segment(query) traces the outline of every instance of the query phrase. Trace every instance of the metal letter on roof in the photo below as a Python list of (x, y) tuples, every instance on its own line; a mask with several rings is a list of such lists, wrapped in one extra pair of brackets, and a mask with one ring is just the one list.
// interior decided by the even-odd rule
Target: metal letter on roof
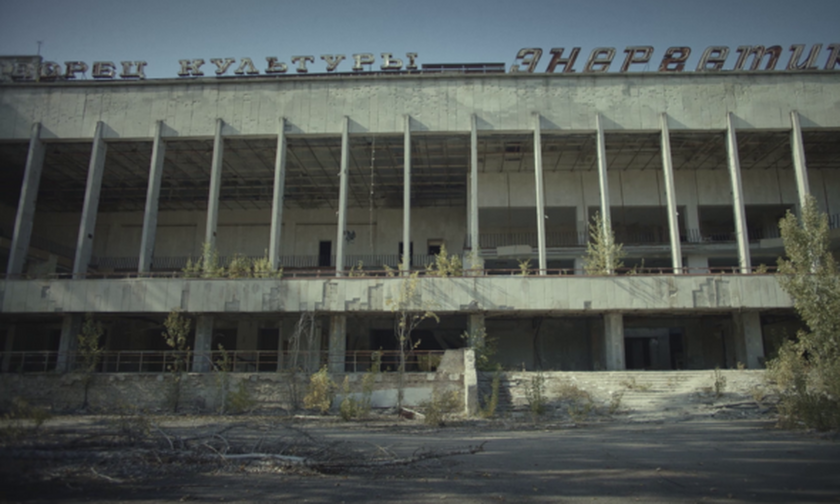
[(699, 61), (696, 71), (700, 72), (711, 71), (718, 71), (722, 70), (729, 52), (729, 48), (726, 46), (709, 46), (704, 52)]
[(538, 48), (522, 48), (517, 54), (515, 60), (522, 60), (520, 64), (515, 62), (510, 68), (510, 72), (514, 73), (522, 71), (521, 66), (526, 66), (524, 72), (533, 73), (542, 55), (542, 49)]
[(237, 75), (242, 75), (246, 73), (249, 75), (259, 75), (259, 70), (255, 66), (250, 58), (246, 57), (242, 58), (239, 67), (233, 73)]
[(270, 74), (287, 73), (287, 66), (285, 62), (279, 62), (277, 57), (266, 57), (267, 63), (268, 65), (265, 71), (266, 74)]
[[(134, 78), (141, 79), (145, 79), (144, 67), (147, 65), (147, 61), (121, 61), (122, 71), (119, 77), (126, 79)], [(136, 71), (132, 71), (132, 66), (136, 66)]]
[(653, 53), (654, 48), (651, 46), (629, 46), (623, 51), (627, 55), (619, 72), (627, 72), (631, 64), (635, 64), (648, 63)]
[(383, 62), (380, 68), (383, 70), (400, 70), (402, 67), (402, 60), (397, 58), (393, 58), (392, 53), (381, 53), (381, 55)]
[(766, 48), (763, 46), (759, 45), (757, 46), (740, 46), (735, 50), (739, 55), (733, 70), (743, 70), (748, 57), (752, 55), (753, 59), (749, 70), (755, 71), (760, 69), (760, 65), (765, 56), (769, 56), (764, 70), (774, 70), (780, 57), (782, 51), (782, 47), (777, 45)]
[(552, 48), (549, 53), (552, 54), (552, 58), (549, 63), (545, 73), (554, 73), (557, 66), (562, 65), (563, 67), (562, 73), (574, 73), (575, 71), (573, 67), (581, 49), (580, 47), (573, 47), (568, 58), (562, 58), (564, 48)]
[(658, 70), (660, 72), (682, 72), (685, 67), (685, 63), (690, 55), (691, 51), (690, 47), (682, 46), (677, 47), (671, 47), (666, 50)]
[(335, 71), (340, 62), (345, 59), (345, 55), (342, 54), (334, 55), (325, 54), (320, 56), (320, 59), (324, 60), (327, 64), (326, 70), (329, 72)]
[(209, 61), (217, 66), (217, 70), (215, 71), (216, 75), (221, 75), (225, 74), (231, 65), (235, 62), (235, 58), (226, 58), (222, 59), (218, 58), (213, 58)]
[(75, 73), (86, 73), (88, 69), (88, 65), (86, 63), (77, 61), (71, 62), (65, 62), (66, 68), (65, 74), (65, 78), (70, 79), (75, 78)]
[(813, 70), (817, 69), (816, 60), (823, 44), (815, 44), (813, 45), (806, 61), (800, 63), (800, 59), (805, 47), (803, 44), (795, 44), (790, 46), (790, 50), (792, 53), (786, 70)]
[(293, 56), (291, 59), (292, 64), (298, 63), (296, 70), (299, 73), (308, 73), (308, 69), (306, 66), (306, 61), (314, 63), (314, 56), (310, 55), (304, 55), (302, 56)]
[(594, 49), (591, 53), (589, 58), (584, 68), (584, 73), (598, 73), (607, 72), (614, 58), (615, 53), (615, 49), (611, 47), (600, 47)]
[(116, 75), (116, 68), (113, 62), (93, 62), (92, 73), (93, 78), (98, 79), (113, 79)]
[(353, 54), (354, 61), (354, 65), (352, 68), (353, 71), (364, 71), (363, 65), (370, 64), (372, 65), (374, 62), (374, 55), (371, 53), (361, 53), (357, 54)]
[(178, 60), (181, 66), (178, 74), (180, 77), (197, 76), (203, 76), (204, 74), (199, 68), (206, 62), (202, 59), (195, 59), (193, 60)]

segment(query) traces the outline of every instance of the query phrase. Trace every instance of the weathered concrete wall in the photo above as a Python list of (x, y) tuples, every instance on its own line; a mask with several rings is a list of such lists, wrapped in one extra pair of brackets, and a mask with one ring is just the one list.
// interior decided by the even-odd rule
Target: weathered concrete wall
[[(530, 414), (527, 390), (538, 379), (543, 379), (543, 396), (548, 416), (560, 416), (568, 414), (568, 408), (577, 399), (579, 406), (589, 402), (580, 392), (587, 394), (593, 407), (593, 414), (606, 412), (614, 398), (618, 398), (617, 409), (626, 413), (639, 406), (654, 412), (658, 409), (677, 409), (687, 404), (708, 401), (715, 398), (714, 386), (716, 378), (714, 370), (700, 371), (665, 371), (659, 372), (637, 371), (602, 372), (503, 372), (500, 377), (498, 415), (522, 416)], [(755, 389), (766, 390), (765, 370), (720, 370), (719, 375), (724, 381), (722, 400), (751, 401)], [(493, 373), (478, 373), (479, 391), (483, 406), (492, 392)]]
[[(96, 373), (89, 388), (89, 407), (93, 410), (117, 412), (121, 409), (137, 409), (153, 411), (171, 411), (171, 394), (175, 385), (172, 373)], [(13, 399), (19, 397), (34, 405), (51, 408), (55, 411), (75, 410), (82, 407), (84, 396), (84, 376), (76, 373), (60, 374), (48, 373), (44, 374), (0, 374), (0, 409), (8, 409)], [(454, 391), (463, 399), (464, 369), (464, 350), (451, 350), (446, 353), (435, 373), (405, 373), (404, 405), (416, 406), (432, 397), (433, 392), (439, 394)], [(255, 411), (268, 412), (289, 409), (292, 391), (291, 382), (286, 373), (228, 373), (228, 394), (237, 392), (241, 383), (253, 401)], [(201, 412), (218, 411), (223, 399), (222, 373), (190, 373), (183, 376), (180, 389), (180, 411)], [(371, 398), (373, 407), (380, 408), (392, 407), (396, 404), (398, 373), (378, 373)], [(341, 387), (345, 376), (349, 377), (351, 392), (361, 396), (363, 372), (330, 376)], [(299, 375), (295, 381), (300, 401), (306, 393), (309, 380), (306, 375)], [(339, 394), (334, 403), (335, 408), (342, 398)]]
[[(404, 280), (392, 278), (285, 279), (281, 280), (259, 279), (216, 280), (169, 278), (133, 279), (59, 280), (6, 280), (0, 282), (0, 305), (2, 313), (88, 313), (166, 313), (177, 307), (193, 313), (243, 312), (248, 313), (319, 311), (336, 313), (347, 312), (389, 312), (393, 302), (401, 296)], [(782, 291), (774, 275), (721, 276), (717, 275), (640, 276), (586, 277), (581, 276), (425, 278), (418, 279), (416, 309), (445, 313), (471, 309), (494, 312), (521, 310), (562, 312), (617, 311), (655, 312), (682, 309), (717, 311), (741, 308), (748, 309), (791, 308), (792, 304), (788, 295)]]
[[(402, 209), (376, 209), (371, 227), (369, 210), (365, 209), (349, 209), (348, 214), (348, 229), (357, 233), (353, 243), (345, 243), (345, 254), (349, 256), (378, 254), (398, 256), (398, 245), (402, 240)], [(238, 211), (220, 211), (217, 236), (218, 252), (221, 256), (230, 256), (237, 253), (249, 256), (263, 256), (268, 248), (271, 216), (268, 210)], [(333, 242), (333, 254), (335, 250), (337, 219), (335, 210), (325, 209), (305, 210), (292, 208), (285, 210), (280, 255), (318, 256), (320, 240)], [(205, 235), (206, 211), (163, 211), (159, 215), (154, 255), (158, 257), (173, 256), (200, 256)], [(466, 215), (463, 208), (415, 208), (412, 212), (412, 240), (416, 255), (426, 254), (428, 240), (444, 240), (450, 253), (460, 253), (463, 247)], [(143, 218), (143, 212), (117, 212), (98, 214), (93, 253), (100, 257), (139, 257)], [(75, 247), (80, 214), (43, 212), (36, 214), (33, 234), (71, 248)], [(378, 267), (382, 264), (365, 264), (369, 267)]]
[(0, 139), (28, 138), (32, 122), (41, 121), (44, 138), (91, 138), (97, 121), (104, 121), (106, 138), (150, 138), (155, 120), (164, 120), (167, 137), (212, 137), (215, 118), (225, 120), (224, 135), (276, 135), (277, 119), (286, 116), (292, 134), (339, 134), (343, 116), (350, 116), (351, 132), (402, 132), (402, 115), (411, 114), (413, 130), (434, 132), (469, 131), (471, 114), (477, 114), (479, 130), (531, 130), (534, 110), (542, 114), (542, 130), (595, 130), (595, 113), (603, 113), (606, 130), (659, 130), (659, 113), (669, 113), (671, 129), (725, 129), (726, 112), (734, 113), (736, 128), (790, 129), (789, 111), (799, 110), (803, 127), (840, 127), (840, 83), (832, 72), (785, 72), (736, 74), (724, 73), (559, 75), (513, 74), (494, 76), (358, 76), (326, 79), (308, 78), (185, 81), (159, 80), (140, 82), (74, 82), (50, 84), (4, 85), (0, 90)]
[(505, 369), (586, 371), (595, 369), (591, 344), (590, 325), (597, 323), (595, 318), (576, 317), (572, 318), (531, 317), (512, 319), (485, 319), (487, 337), (496, 339), (497, 351), (492, 360), (498, 361)]

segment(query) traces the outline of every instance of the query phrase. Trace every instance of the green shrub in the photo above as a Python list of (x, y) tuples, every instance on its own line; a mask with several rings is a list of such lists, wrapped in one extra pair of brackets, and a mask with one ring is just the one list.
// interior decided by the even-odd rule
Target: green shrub
[(442, 426), (447, 415), (457, 411), (459, 404), (459, 395), (457, 391), (453, 391), (442, 393), (434, 390), (430, 401), (423, 401), (420, 405), (425, 414), (424, 423), (431, 426)]
[(525, 394), (529, 409), (534, 418), (543, 415), (546, 411), (545, 382), (545, 378), (542, 372), (538, 372), (526, 383), (525, 390)]
[(327, 366), (323, 366), (319, 371), (311, 375), (308, 392), (304, 399), (304, 407), (308, 409), (317, 409), (324, 415), (329, 411), (335, 398), (336, 386), (335, 382), (330, 378)]

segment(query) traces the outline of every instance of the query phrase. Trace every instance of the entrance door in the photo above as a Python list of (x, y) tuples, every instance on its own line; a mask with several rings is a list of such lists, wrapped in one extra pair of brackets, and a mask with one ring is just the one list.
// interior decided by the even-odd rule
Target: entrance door
[(331, 260), (332, 252), (331, 241), (319, 241), (319, 250), (318, 267), (327, 267), (331, 266)]

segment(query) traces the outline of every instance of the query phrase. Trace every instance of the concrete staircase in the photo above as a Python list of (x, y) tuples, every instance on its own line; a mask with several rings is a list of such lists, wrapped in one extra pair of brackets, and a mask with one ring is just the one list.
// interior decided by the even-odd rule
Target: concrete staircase
[[(611, 403), (619, 405), (612, 416), (632, 421), (651, 421), (692, 418), (731, 414), (754, 415), (765, 409), (754, 398), (766, 392), (765, 372), (761, 370), (719, 370), (696, 371), (633, 371), (611, 372), (510, 372), (504, 374), (501, 387), (499, 410), (515, 415), (528, 413), (527, 388), (538, 375), (544, 377), (544, 394), (550, 414), (563, 416), (579, 391), (584, 391), (591, 397), (595, 412), (604, 415)], [(488, 373), (480, 377), (481, 395), (489, 395), (492, 374)], [(720, 393), (716, 392), (715, 382), (719, 385)]]

